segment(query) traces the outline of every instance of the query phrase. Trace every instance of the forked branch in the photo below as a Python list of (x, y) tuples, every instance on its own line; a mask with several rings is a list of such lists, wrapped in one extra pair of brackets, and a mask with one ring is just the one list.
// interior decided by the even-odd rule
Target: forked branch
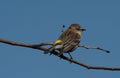
[[(11, 41), (3, 39), (0, 39), (0, 42), (3, 43), (15, 46), (19, 46), (24, 47), (36, 49), (43, 51), (46, 51), (48, 49), (43, 47), (41, 46), (47, 45), (51, 45), (54, 43), (52, 42), (43, 43), (35, 45), (23, 43)], [(92, 69), (103, 70), (107, 70), (116, 71), (120, 71), (120, 68), (113, 68), (109, 67), (95, 66), (90, 66), (85, 64), (73, 59), (67, 57), (63, 55), (62, 55), (58, 56), (58, 57), (59, 57), (67, 61), (71, 62), (75, 64), (77, 64), (84, 67), (88, 69)], [(57, 56), (59, 54), (57, 53), (59, 52), (54, 51), (51, 52), (51, 53)], [(84, 46), (84, 48), (85, 48), (85, 47)]]

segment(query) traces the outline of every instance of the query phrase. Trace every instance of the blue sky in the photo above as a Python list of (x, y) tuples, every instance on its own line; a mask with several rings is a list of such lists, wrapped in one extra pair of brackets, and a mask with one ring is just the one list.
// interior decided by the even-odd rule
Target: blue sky
[[(83, 28), (88, 29), (84, 33), (83, 32), (81, 44), (89, 45), (93, 46), (97, 46), (97, 45), (110, 50), (112, 52), (108, 54), (101, 51), (95, 50), (88, 50), (81, 48), (79, 48), (72, 53), (73, 58), (86, 64), (95, 66), (118, 67), (120, 67), (120, 60), (119, 62), (120, 54), (119, 44), (120, 36), (119, 37), (120, 30), (119, 32), (120, 26), (120, 1), (118, 0), (63, 0), (0, 0), (0, 38), (2, 38), (14, 41), (29, 43), (33, 44), (38, 43), (52, 41), (56, 40), (61, 33), (61, 29), (63, 24), (66, 25), (66, 29), (70, 24), (74, 23), (78, 23), (81, 24)], [(61, 60), (57, 57), (53, 55), (49, 56), (50, 55), (44, 55), (42, 51), (27, 48), (12, 46), (0, 43), (0, 78), (74, 78), (72, 77), (81, 78), (105, 78), (103, 77), (110, 78), (119, 78), (120, 76), (120, 72), (118, 71), (113, 71), (93, 70), (89, 70), (80, 66), (74, 64), (70, 64), (70, 63), (61, 59)]]

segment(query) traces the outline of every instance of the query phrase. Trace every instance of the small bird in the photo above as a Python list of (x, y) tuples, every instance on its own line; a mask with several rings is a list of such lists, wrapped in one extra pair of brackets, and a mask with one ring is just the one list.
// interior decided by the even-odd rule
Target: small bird
[(84, 29), (78, 24), (74, 24), (70, 25), (70, 26), (66, 31), (62, 33), (60, 37), (56, 40), (52, 46), (52, 47), (49, 48), (48, 51), (45, 52), (45, 54), (46, 54), (53, 51), (54, 50), (58, 50), (59, 52), (58, 56), (62, 55), (64, 53), (68, 53), (71, 57), (70, 52), (71, 52), (75, 50), (78, 46), (80, 42), (81, 38), (82, 32), (86, 30)]

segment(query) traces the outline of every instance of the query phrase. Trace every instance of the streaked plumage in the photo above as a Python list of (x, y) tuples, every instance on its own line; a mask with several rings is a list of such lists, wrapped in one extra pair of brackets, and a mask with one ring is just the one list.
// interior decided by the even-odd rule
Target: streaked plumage
[[(76, 49), (80, 42), (81, 38), (82, 31), (86, 30), (85, 29), (81, 29), (83, 28), (78, 24), (74, 24), (70, 25), (70, 26), (66, 31), (62, 33), (60, 37), (59, 36), (58, 40), (55, 41), (53, 45), (49, 50), (50, 51), (54, 50), (58, 50), (60, 53), (60, 55), (64, 53), (68, 53), (74, 51)], [(48, 53), (47, 51), (46, 53)]]

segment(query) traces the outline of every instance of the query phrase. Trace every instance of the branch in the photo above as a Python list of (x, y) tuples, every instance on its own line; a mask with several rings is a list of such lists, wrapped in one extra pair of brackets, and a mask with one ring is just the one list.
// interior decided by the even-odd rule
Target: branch
[[(58, 57), (59, 57), (65, 60), (73, 63), (84, 67), (88, 69), (92, 69), (103, 70), (107, 70), (116, 71), (120, 71), (120, 68), (114, 68), (106, 67), (94, 66), (90, 66), (80, 62), (73, 59), (71, 59), (63, 55), (58, 56), (58, 52), (54, 51), (51, 52), (51, 53), (57, 56)], [(41, 46), (38, 46), (40, 47), (30, 44), (23, 43), (11, 41), (3, 39), (0, 39), (0, 42), (3, 43), (15, 46), (27, 47), (28, 48), (36, 49), (44, 51), (45, 51), (47, 50), (48, 49)], [(38, 45), (51, 45), (52, 43), (53, 42), (50, 42), (46, 43), (45, 44), (43, 43)]]
[(36, 49), (46, 51), (48, 49), (41, 47), (35, 47), (31, 44), (27, 44), (18, 42), (11, 41), (3, 39), (0, 39), (0, 42), (3, 43), (15, 46), (19, 46), (24, 47)]
[(107, 53), (110, 53), (110, 51), (102, 48), (93, 46), (94, 47), (82, 45), (77, 46), (80, 47), (82, 47), (88, 49), (95, 49), (103, 51)]

